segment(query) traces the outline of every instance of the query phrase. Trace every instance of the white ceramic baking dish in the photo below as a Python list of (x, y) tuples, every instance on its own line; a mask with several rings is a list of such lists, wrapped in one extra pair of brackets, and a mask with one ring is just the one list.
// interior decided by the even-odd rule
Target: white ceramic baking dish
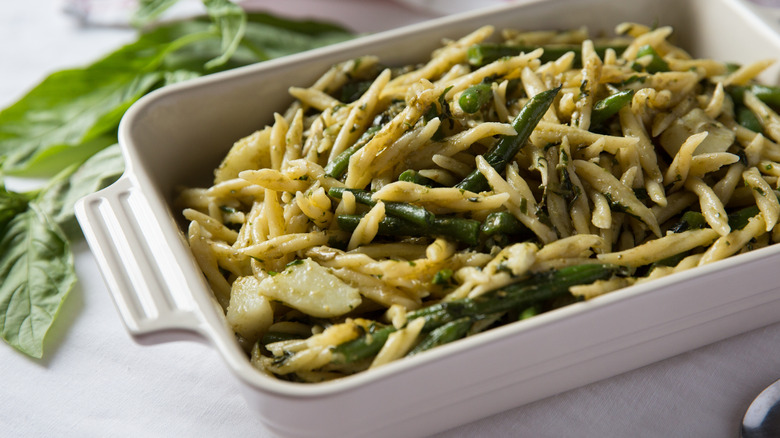
[[(679, 43), (697, 56), (744, 62), (780, 55), (780, 37), (739, 2), (731, 0), (579, 0), (525, 1), (499, 8), (442, 19), (165, 88), (142, 99), (128, 111), (120, 126), (120, 139), (128, 166), (125, 175), (114, 185), (79, 202), (77, 214), (128, 331), (140, 344), (185, 339), (207, 340), (223, 358), (228, 368), (241, 383), (251, 409), (256, 410), (269, 429), (282, 436), (407, 437), (429, 434), (605, 378), (780, 320), (780, 284), (775, 270), (780, 263), (780, 249), (777, 245), (577, 304), (478, 335), (378, 369), (328, 383), (300, 384), (274, 380), (253, 369), (226, 323), (190, 253), (170, 202), (176, 185), (209, 183), (212, 171), (235, 140), (272, 121), (272, 112), (287, 107), (287, 86), (309, 84), (334, 62), (366, 54), (377, 54), (388, 65), (425, 59), (443, 38), (456, 38), (488, 22), (496, 27), (562, 29), (586, 25), (593, 31), (610, 31), (622, 20), (674, 25)], [(764, 74), (764, 79), (777, 84), (777, 67)]]

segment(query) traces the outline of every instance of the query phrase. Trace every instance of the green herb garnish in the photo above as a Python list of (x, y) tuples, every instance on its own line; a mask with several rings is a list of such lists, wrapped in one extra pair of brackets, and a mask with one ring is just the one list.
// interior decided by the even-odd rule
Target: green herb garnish
[[(18, 101), (0, 112), (0, 170), (6, 175), (44, 178), (48, 180), (43, 189), (28, 193), (9, 192), (0, 180), (0, 331), (4, 340), (27, 356), (42, 357), (43, 341), (63, 301), (76, 282), (70, 240), (79, 234), (72, 209), (76, 200), (113, 182), (123, 172), (123, 161), (116, 144), (118, 123), (127, 109), (142, 96), (165, 85), (322, 46), (352, 38), (352, 33), (338, 26), (314, 21), (291, 21), (264, 14), (247, 14), (237, 5), (227, 0), (203, 0), (208, 16), (165, 24), (140, 32), (136, 41), (120, 48), (88, 66), (60, 71), (47, 77)], [(138, 26), (146, 26), (177, 0), (142, 0), (133, 22)]]

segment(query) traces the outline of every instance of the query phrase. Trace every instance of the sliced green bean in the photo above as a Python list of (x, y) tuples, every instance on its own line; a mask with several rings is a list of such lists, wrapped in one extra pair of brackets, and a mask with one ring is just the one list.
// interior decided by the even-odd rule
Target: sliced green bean
[(679, 222), (670, 227), (669, 231), (673, 233), (680, 233), (685, 231), (704, 228), (708, 224), (702, 213), (695, 211), (687, 211), (682, 216)]
[(644, 68), (644, 70), (651, 74), (670, 71), (670, 68), (668, 64), (657, 52), (651, 45), (645, 45), (640, 47), (635, 58), (641, 58), (647, 56), (651, 56), (651, 60)]
[(597, 126), (602, 124), (607, 120), (618, 113), (622, 108), (631, 102), (634, 94), (634, 90), (624, 90), (610, 95), (594, 104), (591, 116), (591, 126)]
[(538, 307), (536, 306), (531, 306), (521, 311), (518, 316), (518, 320), (522, 320), (530, 318), (537, 315), (541, 313)]
[(408, 169), (400, 174), (398, 178), (399, 181), (411, 182), (416, 184), (425, 186), (429, 187), (433, 187), (440, 186), (437, 182), (429, 178), (420, 175), (416, 170)]
[(755, 132), (759, 133), (763, 133), (763, 127), (760, 121), (756, 115), (748, 108), (743, 105), (738, 105), (736, 109), (736, 121), (742, 126)]
[[(425, 225), (419, 225), (397, 217), (387, 216), (379, 222), (377, 234), (383, 236), (445, 237), (475, 247), (479, 242), (479, 231), (481, 223), (475, 220), (458, 218), (435, 218), (431, 224)], [(353, 232), (364, 215), (339, 215), (336, 219), (339, 226), (342, 230)]]
[[(403, 219), (420, 226), (427, 226), (433, 223), (435, 216), (425, 208), (406, 203), (398, 202), (391, 202), (383, 201), (385, 205), (385, 211), (387, 215)], [(376, 205), (377, 201), (373, 199), (371, 193), (363, 190), (333, 187), (327, 192), (332, 197), (340, 199), (345, 191), (353, 193), (356, 201), (362, 204), (372, 206)]]
[(484, 105), (491, 101), (493, 96), (491, 85), (492, 84), (483, 82), (472, 86), (463, 91), (459, 99), (459, 105), (464, 112), (471, 114), (478, 112)]
[[(508, 162), (517, 154), (529, 137), (556, 97), (561, 87), (544, 91), (534, 96), (527, 102), (513, 121), (512, 124), (517, 134), (509, 136), (503, 136), (484, 156), (485, 160), (498, 172), (503, 172)], [(476, 169), (455, 186), (459, 188), (473, 192), (480, 192), (489, 189), (486, 178)]]
[(479, 230), (482, 223), (476, 220), (460, 218), (446, 218), (436, 218), (429, 228), (432, 235), (438, 235), (452, 238), (452, 239), (466, 244), (473, 247), (479, 243)]
[(368, 80), (366, 81), (355, 81), (346, 83), (342, 88), (340, 94), (340, 101), (344, 103), (350, 103), (355, 101), (359, 99), (370, 87), (374, 80)]
[(647, 272), (648, 274), (656, 268), (661, 267), (672, 267), (677, 266), (686, 256), (690, 255), (690, 251), (685, 251), (654, 262), (648, 267)]
[[(569, 287), (579, 284), (588, 284), (601, 279), (606, 279), (622, 271), (621, 266), (598, 264), (587, 264), (568, 267), (534, 274), (523, 280), (485, 293), (476, 297), (443, 302), (407, 313), (407, 320), (411, 321), (417, 318), (424, 318), (423, 333), (427, 333), (453, 322), (518, 309), (523, 309), (566, 296), (570, 296)], [(336, 346), (332, 350), (334, 363), (347, 363), (369, 358), (377, 354), (385, 343), (389, 334), (397, 330), (394, 326), (383, 326), (375, 330), (370, 330), (368, 334)]]
[(750, 87), (751, 92), (759, 99), (768, 105), (778, 108), (780, 108), (780, 86), (774, 86), (755, 84)]
[(744, 228), (747, 224), (750, 218), (754, 217), (760, 212), (759, 208), (755, 205), (751, 205), (753, 206), (746, 207), (729, 214), (728, 217), (728, 222), (731, 230), (740, 230)]
[(482, 224), (481, 229), (482, 234), (489, 237), (497, 234), (512, 235), (524, 234), (528, 232), (528, 230), (515, 216), (508, 212), (503, 211), (490, 213)]
[(331, 161), (324, 168), (326, 175), (337, 179), (341, 177), (347, 170), (351, 156), (368, 143), (379, 130), (380, 126), (375, 125), (368, 128), (355, 143), (340, 153)]
[[(467, 51), (467, 59), (470, 64), (476, 66), (483, 66), (504, 57), (511, 56), (516, 56), (522, 53), (528, 53), (540, 47), (534, 46), (502, 44), (485, 43), (471, 46)], [(562, 56), (569, 52), (574, 52), (575, 56), (572, 64), (576, 67), (582, 66), (581, 45), (550, 45), (540, 46), (545, 50), (539, 60), (544, 63), (557, 60)], [(599, 45), (594, 48), (596, 52), (602, 59), (608, 49), (614, 49), (619, 56), (628, 47), (624, 45)]]
[(447, 285), (451, 283), (451, 280), (454, 273), (452, 269), (448, 268), (444, 268), (436, 272), (431, 282), (436, 285)]
[(406, 356), (412, 356), (435, 347), (446, 344), (465, 337), (472, 324), (472, 318), (465, 317), (445, 324), (433, 330), (424, 337)]
[(753, 85), (749, 86), (730, 86), (725, 89), (731, 97), (734, 104), (735, 117), (738, 124), (755, 132), (762, 133), (763, 127), (757, 116), (748, 108), (744, 105), (744, 95), (746, 91), (752, 92), (755, 96), (768, 105), (780, 108), (780, 87), (774, 87), (759, 85)]
[(727, 90), (736, 104), (744, 104), (744, 92), (749, 91), (755, 95), (761, 101), (775, 108), (780, 108), (780, 86), (775, 86), (756, 84), (745, 86), (731, 86), (727, 88)]
[(376, 328), (372, 327), (369, 333), (358, 338), (341, 344), (333, 348), (333, 362), (338, 363), (350, 363), (375, 356), (381, 349), (387, 340), (388, 336), (397, 330), (394, 326), (389, 325)]
[(485, 293), (476, 297), (438, 303), (409, 313), (406, 317), (410, 320), (420, 317), (426, 318), (425, 330), (429, 330), (465, 316), (489, 315), (507, 311), (518, 308), (524, 308), (542, 302), (569, 295), (569, 288), (574, 285), (591, 283), (597, 280), (609, 278), (621, 269), (617, 266), (601, 264), (585, 264), (548, 271), (536, 274), (523, 280)]

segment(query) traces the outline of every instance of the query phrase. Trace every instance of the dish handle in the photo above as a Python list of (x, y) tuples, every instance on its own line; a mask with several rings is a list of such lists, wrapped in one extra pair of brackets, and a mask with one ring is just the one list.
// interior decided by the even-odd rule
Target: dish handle
[(138, 343), (147, 344), (183, 340), (205, 340), (202, 319), (194, 309), (193, 297), (186, 294), (188, 280), (173, 253), (174, 242), (167, 242), (160, 223), (156, 220), (154, 212), (164, 207), (159, 197), (145, 193), (129, 176), (124, 176), (111, 186), (83, 198), (76, 204), (76, 214), (84, 234), (127, 330)]

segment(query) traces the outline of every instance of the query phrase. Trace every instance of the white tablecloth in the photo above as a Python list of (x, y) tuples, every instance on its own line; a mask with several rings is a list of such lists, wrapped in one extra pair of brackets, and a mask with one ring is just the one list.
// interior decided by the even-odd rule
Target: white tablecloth
[[(79, 238), (74, 245), (79, 282), (70, 294), (47, 339), (43, 360), (29, 359), (0, 342), (0, 436), (131, 436), (135, 437), (192, 436), (224, 437), (271, 436), (242, 400), (236, 384), (215, 352), (203, 344), (180, 342), (151, 346), (137, 346), (125, 331), (86, 244)], [(446, 437), (735, 437), (745, 409), (759, 390), (780, 377), (780, 324), (776, 324), (612, 378), (445, 432)], [(55, 0), (4, 1), (0, 13), (0, 106), (8, 105), (50, 72), (64, 67), (81, 65), (132, 39), (134, 32), (121, 28), (84, 28), (62, 11), (62, 4)], [(363, 18), (351, 21), (363, 31), (398, 25), (425, 17), (387, 1), (332, 0), (335, 7), (352, 2)], [(337, 18), (332, 11), (325, 14), (322, 0), (267, 1), (283, 13)]]

